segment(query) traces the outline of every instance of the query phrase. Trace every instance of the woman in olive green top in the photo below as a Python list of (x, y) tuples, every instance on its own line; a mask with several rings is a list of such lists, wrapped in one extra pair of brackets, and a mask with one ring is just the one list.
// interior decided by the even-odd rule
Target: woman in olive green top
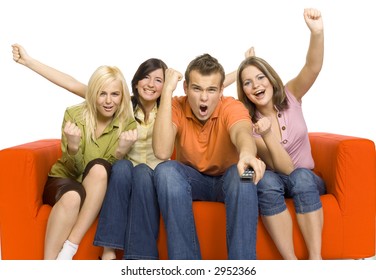
[(137, 138), (136, 125), (130, 106), (130, 94), (121, 71), (117, 67), (101, 66), (93, 74), (89, 81), (84, 102), (66, 109), (64, 117), (61, 144), (62, 156), (51, 168), (42, 199), (53, 207), (48, 221), (45, 240), (44, 259), (72, 259), (77, 250), (78, 246), (86, 232), (97, 216), (103, 201), (112, 165), (116, 160), (124, 158)]

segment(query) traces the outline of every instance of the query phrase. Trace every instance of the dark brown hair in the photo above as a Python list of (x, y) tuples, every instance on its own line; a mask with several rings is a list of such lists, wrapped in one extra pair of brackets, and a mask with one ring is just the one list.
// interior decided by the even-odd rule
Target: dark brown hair
[[(145, 110), (143, 106), (140, 101), (140, 96), (137, 88), (137, 84), (140, 80), (144, 79), (147, 75), (154, 71), (158, 69), (162, 69), (163, 71), (163, 75), (165, 74), (165, 70), (168, 68), (166, 64), (161, 60), (156, 58), (151, 58), (145, 61), (140, 65), (135, 73), (131, 82), (132, 92), (133, 94), (131, 98), (133, 109), (135, 112), (137, 105), (145, 114)], [(160, 100), (160, 96), (157, 100), (157, 106), (159, 106)], [(140, 122), (141, 121), (136, 118), (136, 121)]]
[(220, 73), (221, 77), (221, 85), (223, 85), (225, 78), (225, 73), (224, 69), (217, 59), (208, 54), (204, 54), (202, 55), (197, 57), (193, 60), (190, 63), (187, 68), (185, 72), (185, 81), (189, 86), (190, 79), (189, 74), (194, 70), (199, 72), (200, 74), (205, 76), (210, 75), (216, 73)]

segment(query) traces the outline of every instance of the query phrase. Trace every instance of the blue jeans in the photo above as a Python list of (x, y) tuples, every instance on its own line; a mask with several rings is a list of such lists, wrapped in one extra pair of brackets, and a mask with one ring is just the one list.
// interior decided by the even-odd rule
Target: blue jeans
[(201, 255), (199, 241), (196, 232), (192, 206), (192, 200), (213, 201), (224, 202), (226, 209), (226, 229), (228, 253), (228, 259), (256, 259), (256, 236), (258, 216), (258, 210), (257, 193), (255, 185), (251, 182), (245, 182), (241, 181), (237, 170), (236, 165), (229, 167), (225, 174), (220, 176), (211, 176), (203, 174), (193, 168), (176, 161), (171, 160), (159, 164), (154, 171), (154, 180), (158, 198), (159, 206), (165, 223), (168, 240), (168, 253), (169, 259), (201, 259)]
[(113, 165), (108, 186), (102, 207), (99, 216), (98, 224), (93, 244), (97, 246), (107, 247), (111, 248), (124, 250), (125, 232), (127, 225), (128, 206), (131, 189), (133, 164), (128, 160), (119, 160)]
[(284, 175), (273, 171), (267, 170), (257, 186), (260, 212), (261, 215), (267, 216), (279, 214), (286, 209), (285, 198), (292, 198), (293, 200), (296, 213), (302, 214), (315, 211), (322, 207), (320, 196), (325, 193), (325, 186), (324, 181), (311, 170), (303, 168), (297, 168), (289, 175)]
[(153, 181), (153, 170), (145, 164), (140, 164), (133, 168), (133, 177), (132, 190), (130, 202), (128, 223), (126, 237), (126, 247), (124, 259), (149, 259), (153, 260), (159, 258), (158, 253), (157, 242), (159, 231), (160, 214), (157, 197)]

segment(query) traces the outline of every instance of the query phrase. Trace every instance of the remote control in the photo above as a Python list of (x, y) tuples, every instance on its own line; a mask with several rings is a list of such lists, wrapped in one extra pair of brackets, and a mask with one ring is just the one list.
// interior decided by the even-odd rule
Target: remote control
[(247, 168), (241, 176), (241, 179), (244, 180), (248, 180), (252, 181), (253, 179), (254, 172), (253, 168), (249, 167), (250, 168)]

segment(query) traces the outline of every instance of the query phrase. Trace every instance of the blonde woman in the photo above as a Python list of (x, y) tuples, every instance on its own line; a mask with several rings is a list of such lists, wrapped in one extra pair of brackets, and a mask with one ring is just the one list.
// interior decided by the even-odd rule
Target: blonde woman
[(44, 202), (50, 204), (52, 208), (47, 225), (45, 240), (44, 259), (69, 260), (73, 258), (83, 237), (99, 213), (106, 191), (112, 163), (124, 158), (137, 138), (136, 125), (129, 103), (130, 95), (124, 78), (119, 68), (107, 66), (101, 66), (94, 72), (89, 81), (84, 102), (66, 109), (63, 120), (61, 145), (62, 151), (62, 156), (53, 166), (48, 177), (43, 196)]

